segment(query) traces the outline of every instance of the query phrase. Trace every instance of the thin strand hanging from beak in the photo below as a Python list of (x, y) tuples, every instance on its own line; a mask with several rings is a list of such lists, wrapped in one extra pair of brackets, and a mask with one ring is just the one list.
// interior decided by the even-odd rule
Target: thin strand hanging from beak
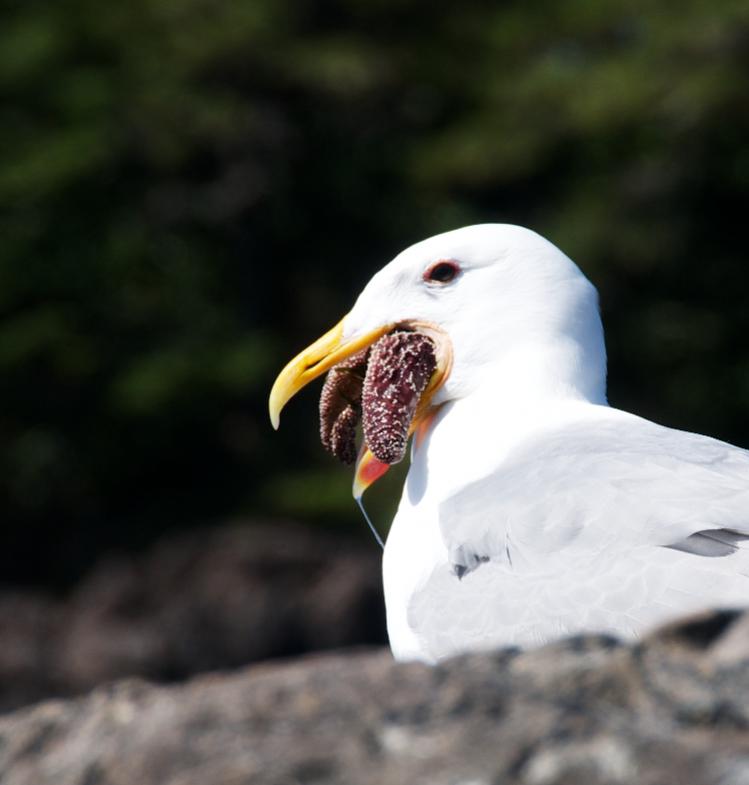
[(354, 498), (359, 507), (378, 545), (384, 550), (385, 545), (383, 541), (363, 506), (363, 502), (360, 496), (359, 498)]

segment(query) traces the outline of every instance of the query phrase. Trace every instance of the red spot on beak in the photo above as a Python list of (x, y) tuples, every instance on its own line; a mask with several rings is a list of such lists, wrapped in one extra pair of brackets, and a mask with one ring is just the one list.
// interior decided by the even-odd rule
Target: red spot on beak
[(384, 463), (378, 460), (366, 446), (363, 446), (358, 460), (354, 477), (353, 490), (353, 495), (355, 499), (360, 499), (365, 490), (384, 475), (390, 469), (390, 464)]

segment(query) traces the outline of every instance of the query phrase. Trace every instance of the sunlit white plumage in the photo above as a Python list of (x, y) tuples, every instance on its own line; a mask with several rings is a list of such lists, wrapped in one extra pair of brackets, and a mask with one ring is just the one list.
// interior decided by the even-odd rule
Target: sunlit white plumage
[[(606, 357), (595, 289), (563, 253), (532, 231), (508, 225), (482, 225), (435, 236), (406, 250), (372, 278), (343, 324), (348, 339), (385, 323), (417, 318), (437, 324), (451, 338), (454, 355), (452, 371), (434, 401), (443, 405), (424, 439), (415, 446), (400, 505), (386, 542), (383, 569), (390, 643), (397, 658), (432, 661), (464, 651), (507, 645), (528, 646), (578, 632), (601, 632), (630, 637), (681, 614), (709, 607), (749, 605), (749, 452), (713, 439), (666, 428), (607, 406), (605, 390)], [(459, 261), (462, 274), (446, 285), (424, 282), (423, 271), (440, 258)]]

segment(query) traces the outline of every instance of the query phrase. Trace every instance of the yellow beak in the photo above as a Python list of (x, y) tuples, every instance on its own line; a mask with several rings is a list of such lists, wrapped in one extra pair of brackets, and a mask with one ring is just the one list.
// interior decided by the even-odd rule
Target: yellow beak
[(277, 378), (270, 393), (269, 404), (270, 419), (274, 429), (278, 428), (282, 409), (291, 398), (306, 385), (348, 357), (372, 344), (394, 328), (395, 324), (387, 324), (363, 335), (347, 341), (343, 339), (343, 319), (337, 325), (300, 353), (286, 365)]

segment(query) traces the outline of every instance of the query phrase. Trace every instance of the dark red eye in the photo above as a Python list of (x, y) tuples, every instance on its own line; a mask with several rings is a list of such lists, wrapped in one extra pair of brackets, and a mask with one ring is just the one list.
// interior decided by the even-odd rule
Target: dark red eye
[(425, 272), (423, 276), (425, 281), (445, 284), (450, 282), (458, 275), (460, 268), (458, 264), (451, 260), (440, 260), (429, 267)]

